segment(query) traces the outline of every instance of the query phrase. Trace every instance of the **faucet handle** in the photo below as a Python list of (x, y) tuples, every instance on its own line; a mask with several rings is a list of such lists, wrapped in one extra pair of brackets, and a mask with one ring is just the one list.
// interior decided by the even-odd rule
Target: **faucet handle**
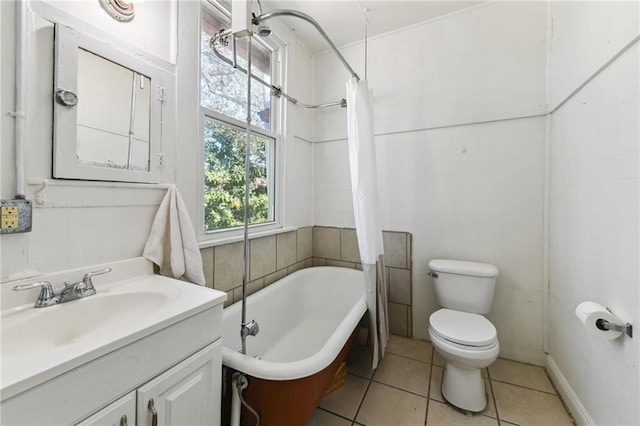
[(49, 306), (59, 303), (59, 298), (55, 294), (53, 290), (52, 285), (49, 281), (42, 281), (38, 282), (29, 284), (23, 284), (12, 287), (13, 291), (18, 291), (37, 288), (41, 286), (41, 291), (34, 305), (37, 308)]
[(110, 272), (113, 270), (110, 268), (106, 268), (101, 270), (89, 272), (84, 275), (82, 281), (84, 283), (85, 287), (84, 292), (95, 291), (92, 281), (93, 276), (105, 274)]
[(93, 276), (105, 274), (110, 272), (113, 270), (110, 268), (106, 268), (101, 270), (89, 272), (84, 275), (83, 277), (83, 281), (91, 279)]

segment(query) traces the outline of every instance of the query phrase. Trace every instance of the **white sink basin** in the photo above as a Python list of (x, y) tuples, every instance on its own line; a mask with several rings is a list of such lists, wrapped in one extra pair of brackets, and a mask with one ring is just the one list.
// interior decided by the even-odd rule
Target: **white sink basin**
[[(7, 286), (3, 286), (3, 300), (14, 296), (29, 297), (11, 306), (4, 306), (1, 315), (1, 355), (0, 400), (3, 400), (103, 355), (140, 339), (223, 302), (227, 298), (224, 293), (181, 281), (153, 274), (151, 263), (142, 258), (131, 261), (122, 261), (126, 266), (119, 269), (114, 263), (114, 273), (93, 281), (98, 294), (49, 307), (33, 308), (39, 290), (34, 290), (30, 293), (5, 291)], [(61, 281), (70, 278), (59, 274), (42, 278), (54, 282), (54, 287), (59, 288)], [(71, 277), (81, 277), (86, 271), (72, 271)]]
[(25, 355), (35, 351), (50, 351), (59, 346), (77, 343), (84, 339), (96, 337), (123, 328), (156, 312), (174, 301), (179, 293), (176, 288), (167, 286), (158, 286), (152, 291), (104, 291), (95, 295), (62, 304), (44, 308), (20, 309), (5, 313), (2, 319), (2, 340), (8, 344), (2, 345), (1, 351), (2, 357), (9, 356)]

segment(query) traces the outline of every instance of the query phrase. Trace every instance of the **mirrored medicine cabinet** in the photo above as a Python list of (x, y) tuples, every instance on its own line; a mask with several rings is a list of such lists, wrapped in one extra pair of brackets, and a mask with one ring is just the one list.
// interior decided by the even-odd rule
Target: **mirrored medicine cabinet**
[(157, 68), (127, 53), (60, 24), (56, 24), (55, 33), (54, 120), (54, 149), (53, 176), (57, 178), (151, 183), (159, 181), (158, 156), (161, 127), (160, 72)]

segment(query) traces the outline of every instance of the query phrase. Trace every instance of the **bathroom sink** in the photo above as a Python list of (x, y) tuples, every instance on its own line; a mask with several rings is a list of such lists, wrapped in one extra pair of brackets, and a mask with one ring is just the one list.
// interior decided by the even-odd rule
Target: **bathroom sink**
[(34, 351), (49, 351), (59, 346), (80, 343), (85, 339), (95, 338), (114, 331), (123, 329), (165, 307), (177, 298), (178, 292), (175, 288), (158, 286), (155, 290), (138, 291), (104, 292), (85, 298), (50, 307), (37, 309), (19, 309), (14, 312), (6, 312), (2, 319), (2, 341), (12, 344), (3, 344), (1, 350), (2, 356), (26, 355)]
[[(95, 359), (146, 337), (221, 303), (227, 297), (224, 293), (182, 281), (153, 274), (152, 264), (147, 259), (137, 258), (106, 266), (113, 266), (113, 273), (94, 281), (97, 294), (48, 307), (37, 308), (33, 306), (39, 290), (16, 292), (10, 290), (10, 286), (2, 286), (2, 308), (0, 324), (1, 346), (0, 400), (3, 400)], [(53, 283), (55, 288), (59, 289), (63, 281), (77, 279), (88, 271), (84, 270), (66, 271), (41, 277)]]

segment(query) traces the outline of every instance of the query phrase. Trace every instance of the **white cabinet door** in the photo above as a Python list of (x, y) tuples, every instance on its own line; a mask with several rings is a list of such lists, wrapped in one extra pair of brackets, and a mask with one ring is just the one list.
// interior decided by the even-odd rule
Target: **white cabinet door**
[(137, 425), (142, 426), (163, 425), (174, 426), (220, 425), (221, 352), (221, 338), (215, 342), (149, 382), (137, 390)]
[(136, 418), (136, 392), (133, 391), (104, 408), (85, 420), (77, 424), (77, 426), (134, 426)]

